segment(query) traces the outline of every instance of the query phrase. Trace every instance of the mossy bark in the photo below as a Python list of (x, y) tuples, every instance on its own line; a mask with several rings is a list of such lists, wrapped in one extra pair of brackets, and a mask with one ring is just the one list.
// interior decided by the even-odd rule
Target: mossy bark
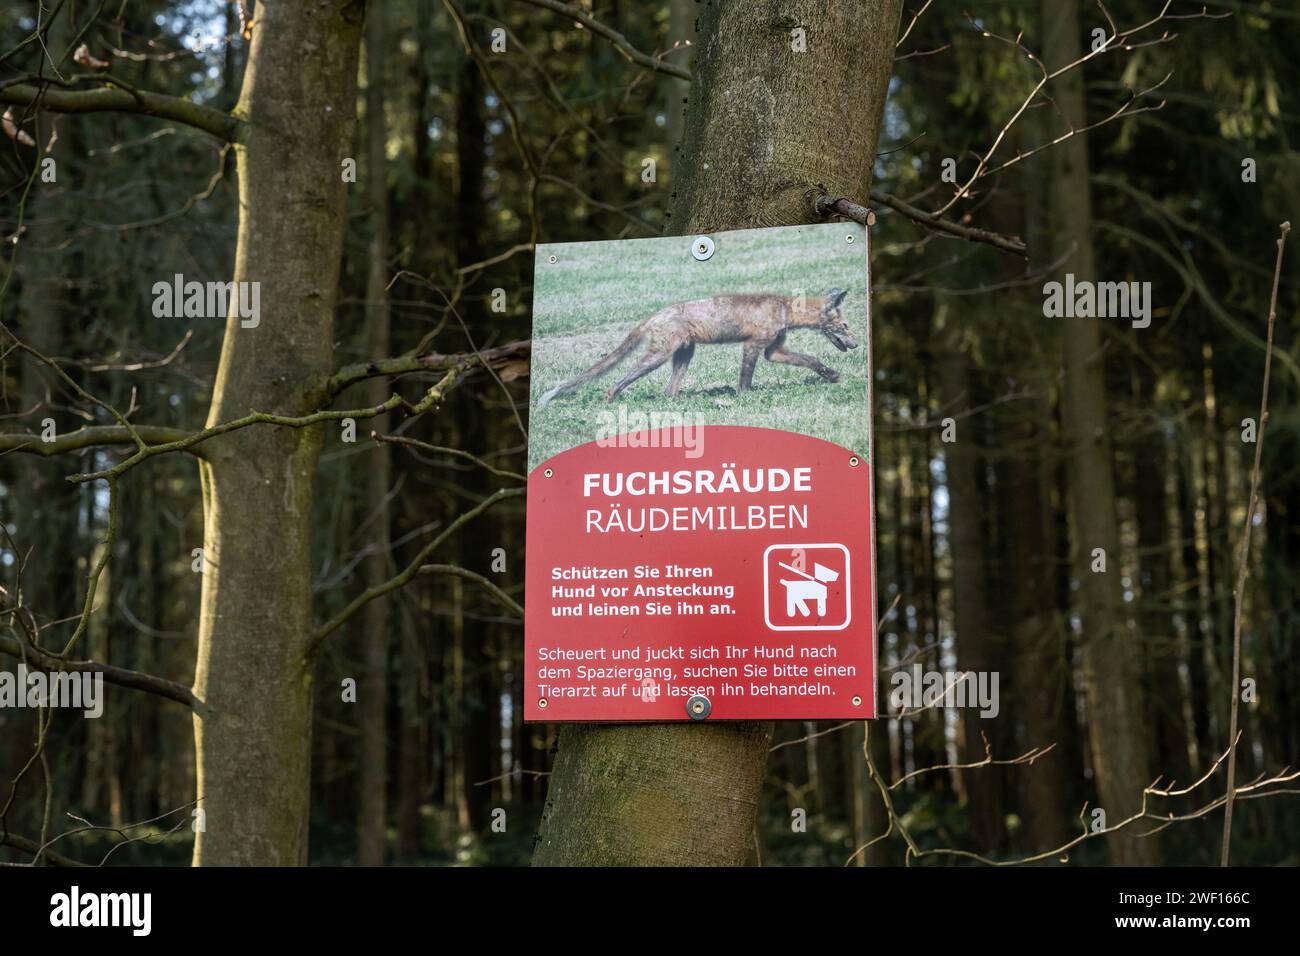
[[(194, 862), (207, 865), (290, 865), (306, 863), (313, 677), (310, 544), (313, 480), (322, 441), (320, 431), (252, 426), (211, 442), (202, 468), (205, 522), (205, 559), (194, 692), (201, 702), (195, 717), (199, 804), (205, 825), (196, 837)], [(237, 114), (249, 123), (237, 151), (241, 211), (234, 280), (260, 283), (261, 324), (244, 329), (237, 314), (228, 318), (208, 424), (213, 425), (256, 411), (300, 416), (317, 408), (332, 365), (333, 317), (345, 218), (341, 161), (349, 152), (355, 118), (356, 77), (364, 4), (355, 0), (264, 0), (260, 3)]]
[[(835, 3), (726, 0), (701, 7), (697, 53), (686, 111), (686, 135), (675, 176), (669, 231), (685, 234), (746, 227), (805, 223), (814, 219), (813, 198), (823, 192), (864, 201), (868, 193), (900, 16), (901, 0), (839, 0)], [(743, 865), (751, 849), (772, 727), (771, 723), (734, 722), (711, 724), (566, 726), (561, 732), (534, 858), (534, 865)], [(798, 30), (803, 30), (804, 52), (796, 52)]]

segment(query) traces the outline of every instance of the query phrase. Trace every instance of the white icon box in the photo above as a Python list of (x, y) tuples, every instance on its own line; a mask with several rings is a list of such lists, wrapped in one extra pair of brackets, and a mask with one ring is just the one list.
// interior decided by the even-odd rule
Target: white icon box
[[(833, 631), (848, 628), (851, 619), (850, 554), (846, 545), (832, 543), (815, 544), (789, 544), (771, 545), (765, 550), (763, 558), (764, 578), (764, 614), (767, 628), (774, 631)], [(774, 624), (771, 619), (771, 593), (773, 585), (768, 573), (768, 558), (773, 550), (789, 551), (796, 549), (805, 550), (813, 563), (813, 573), (809, 574), (778, 561), (778, 566), (792, 574), (791, 578), (778, 578), (777, 583), (786, 590), (784, 596), (787, 618), (811, 617), (825, 618), (829, 591), (827, 585), (838, 582), (840, 574), (816, 561), (815, 549), (835, 549), (842, 553), (844, 558), (843, 588), (844, 600), (843, 622), (838, 624)]]

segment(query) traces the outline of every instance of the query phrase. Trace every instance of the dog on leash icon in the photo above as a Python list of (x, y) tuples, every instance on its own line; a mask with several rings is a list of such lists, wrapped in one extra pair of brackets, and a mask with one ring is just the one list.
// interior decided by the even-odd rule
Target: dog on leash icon
[(849, 553), (846, 546), (839, 544), (792, 544), (769, 546), (764, 553), (764, 580), (765, 620), (768, 628), (775, 631), (796, 630), (841, 630), (847, 627), (851, 618), (849, 578)]

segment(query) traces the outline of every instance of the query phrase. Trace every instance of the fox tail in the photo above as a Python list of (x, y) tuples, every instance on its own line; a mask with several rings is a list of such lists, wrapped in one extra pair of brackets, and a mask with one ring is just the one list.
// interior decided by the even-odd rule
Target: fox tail
[(610, 371), (632, 352), (643, 337), (644, 323), (631, 331), (620, 345), (592, 366), (573, 379), (543, 393), (539, 401), (539, 406), (545, 406), (557, 397), (570, 393)]

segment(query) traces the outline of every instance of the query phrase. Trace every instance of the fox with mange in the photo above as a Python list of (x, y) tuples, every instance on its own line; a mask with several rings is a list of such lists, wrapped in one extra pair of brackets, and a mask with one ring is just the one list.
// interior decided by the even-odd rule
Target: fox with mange
[(823, 297), (795, 297), (772, 294), (728, 294), (670, 305), (654, 313), (631, 331), (621, 344), (577, 377), (545, 392), (539, 401), (542, 405), (573, 391), (613, 370), (642, 343), (647, 347), (637, 363), (605, 393), (605, 402), (611, 401), (630, 385), (672, 359), (673, 367), (666, 394), (671, 397), (679, 394), (697, 344), (742, 344), (739, 392), (751, 389), (754, 370), (761, 353), (768, 361), (809, 368), (827, 382), (837, 382), (840, 374), (813, 357), (786, 348), (787, 333), (796, 329), (815, 329), (825, 335), (841, 352), (858, 347), (841, 309), (847, 292), (834, 287)]

